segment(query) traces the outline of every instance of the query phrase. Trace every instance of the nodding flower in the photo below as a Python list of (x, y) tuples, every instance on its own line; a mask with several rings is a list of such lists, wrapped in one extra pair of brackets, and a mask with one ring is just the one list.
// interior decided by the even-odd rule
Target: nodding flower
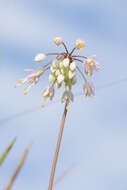
[[(86, 46), (84, 41), (80, 40), (81, 39), (76, 40), (76, 44), (72, 49), (70, 52), (61, 37), (56, 37), (55, 39), (54, 37), (54, 42), (57, 46), (62, 45), (64, 49), (64, 51), (60, 53), (58, 52), (54, 53), (45, 53), (47, 54), (40, 53), (36, 55), (34, 60), (37, 62), (41, 62), (42, 61), (48, 56), (55, 56), (55, 58), (51, 61), (36, 70), (30, 69), (24, 70), (30, 73), (29, 74), (29, 75), (22, 79), (18, 79), (18, 84), (14, 86), (15, 88), (23, 83), (27, 83), (27, 84), (24, 88), (24, 94), (26, 95), (30, 88), (34, 86), (38, 83), (40, 78), (45, 71), (49, 69), (49, 77), (48, 75), (49, 86), (44, 89), (43, 92), (43, 97), (44, 99), (48, 98), (51, 100), (53, 99), (55, 92), (55, 87), (59, 89), (60, 88), (64, 85), (65, 89), (61, 99), (62, 102), (66, 101), (69, 102), (74, 100), (74, 95), (73, 95), (71, 90), (72, 90), (73, 85), (75, 85), (77, 81), (77, 73), (76, 71), (78, 70), (82, 77), (85, 82), (84, 87), (83, 86), (84, 90), (86, 96), (89, 96), (94, 97), (94, 89), (93, 85), (88, 82), (86, 77), (85, 76), (86, 73), (89, 77), (90, 76), (92, 75), (94, 70), (97, 71), (99, 70), (99, 64), (95, 59), (96, 56), (94, 55), (87, 57), (83, 55), (74, 55), (74, 51), (78, 49), (81, 50)], [(84, 65), (85, 69), (85, 72), (83, 73), (78, 64), (80, 64)], [(44, 107), (44, 104), (42, 104), (42, 107)]]
[(72, 103), (74, 100), (74, 96), (71, 91), (72, 90), (66, 90), (63, 94), (61, 100), (62, 102), (67, 101), (69, 102), (71, 99)]
[(97, 71), (100, 69), (99, 64), (95, 59), (96, 57), (96, 55), (91, 55), (93, 56), (90, 56), (86, 59), (84, 63), (85, 69), (85, 71), (88, 76), (91, 76), (92, 75), (94, 70)]
[(44, 99), (49, 98), (51, 101), (53, 99), (55, 91), (54, 89), (54, 85), (50, 85), (52, 86), (49, 86), (43, 89), (42, 94), (43, 92), (43, 97)]
[(14, 86), (16, 87), (21, 85), (22, 84), (27, 83), (27, 86), (24, 87), (25, 92), (24, 90), (24, 95), (26, 95), (28, 91), (29, 91), (31, 87), (35, 86), (38, 82), (40, 78), (40, 76), (44, 73), (45, 69), (45, 68), (42, 67), (37, 70), (29, 69), (25, 69), (26, 72), (30, 72), (30, 74), (25, 77), (26, 78), (20, 79), (18, 80), (18, 84)]
[(90, 96), (90, 97), (94, 98), (95, 94), (95, 89), (92, 83), (89, 83), (87, 80), (84, 84), (83, 89), (86, 96)]

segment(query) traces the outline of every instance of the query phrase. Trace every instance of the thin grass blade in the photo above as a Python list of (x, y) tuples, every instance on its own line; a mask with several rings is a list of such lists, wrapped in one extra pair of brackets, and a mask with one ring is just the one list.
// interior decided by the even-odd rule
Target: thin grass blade
[(28, 144), (28, 145), (22, 157), (21, 156), (21, 160), (20, 160), (16, 169), (14, 172), (14, 173), (8, 184), (5, 189), (6, 190), (10, 190), (12, 187), (16, 179), (16, 178), (18, 175), (24, 163), (24, 161), (25, 161), (32, 146), (32, 143)]
[(8, 154), (14, 145), (16, 141), (16, 138), (13, 139), (13, 140), (6, 149), (0, 158), (0, 167), (2, 165)]

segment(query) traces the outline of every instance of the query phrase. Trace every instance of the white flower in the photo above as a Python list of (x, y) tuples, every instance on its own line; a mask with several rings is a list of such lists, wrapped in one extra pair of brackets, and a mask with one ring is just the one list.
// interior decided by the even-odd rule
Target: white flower
[(63, 61), (63, 65), (64, 67), (68, 67), (69, 65), (70, 60), (67, 58), (66, 57)]
[(54, 38), (54, 43), (58, 46), (62, 44), (62, 42), (63, 42), (61, 37), (58, 37)]
[(43, 61), (46, 57), (46, 55), (42, 53), (40, 53), (36, 55), (34, 60), (35, 62), (39, 62)]
[(89, 76), (91, 76), (92, 75), (94, 70), (97, 71), (100, 69), (99, 64), (95, 59), (96, 57), (96, 55), (91, 55), (93, 56), (89, 56), (84, 63), (85, 69), (86, 74)]
[(71, 79), (75, 76), (75, 72), (73, 72), (69, 70), (68, 77), (69, 75), (69, 79)]
[(55, 77), (51, 74), (49, 76), (49, 82), (54, 82), (55, 81)]
[(85, 45), (84, 41), (83, 41), (79, 39), (77, 40), (76, 41), (76, 48), (82, 50), (85, 46)]
[(45, 69), (42, 67), (37, 70), (29, 69), (24, 70), (27, 72), (30, 72), (30, 74), (24, 78), (23, 79), (19, 79), (18, 82), (17, 86), (16, 84), (15, 87), (19, 86), (23, 83), (27, 82), (28, 84), (28, 86), (24, 87), (24, 94), (28, 94), (27, 93), (31, 88), (31, 87), (35, 86), (38, 82), (40, 78), (40, 76), (44, 73)]
[(71, 71), (75, 71), (76, 67), (75, 61), (74, 63), (73, 61), (70, 65), (70, 69)]
[(93, 84), (90, 83), (86, 81), (83, 87), (83, 89), (85, 93), (86, 96), (91, 96), (93, 98), (95, 94), (95, 89), (93, 85)]
[(62, 98), (61, 99), (62, 102), (66, 101), (70, 101), (71, 99), (72, 103), (74, 101), (74, 97), (71, 91), (69, 90), (70, 91), (65, 91), (63, 94)]
[(51, 101), (54, 96), (55, 91), (54, 90), (54, 86), (49, 86), (43, 89), (43, 98), (45, 98), (45, 99), (49, 97)]
[(57, 79), (57, 81), (59, 84), (63, 82), (64, 78), (65, 77), (61, 74), (60, 74)]

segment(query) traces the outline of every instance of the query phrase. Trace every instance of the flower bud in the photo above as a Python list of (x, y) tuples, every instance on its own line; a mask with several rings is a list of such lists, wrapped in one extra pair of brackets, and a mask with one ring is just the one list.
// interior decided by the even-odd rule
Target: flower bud
[(46, 55), (42, 53), (40, 53), (36, 55), (34, 60), (35, 62), (39, 62), (43, 61), (46, 57)]
[(54, 43), (58, 46), (62, 44), (62, 38), (58, 37), (57, 37), (55, 38), (54, 39)]
[(64, 67), (68, 67), (69, 65), (70, 60), (67, 58), (66, 57), (63, 61), (63, 65)]
[(64, 78), (65, 77), (61, 74), (60, 74), (57, 79), (57, 81), (59, 84), (63, 82)]
[(73, 61), (70, 65), (70, 69), (71, 71), (75, 71), (76, 67), (75, 61), (74, 63)]
[(75, 76), (75, 72), (69, 71), (68, 75), (69, 77), (69, 79), (71, 79)]

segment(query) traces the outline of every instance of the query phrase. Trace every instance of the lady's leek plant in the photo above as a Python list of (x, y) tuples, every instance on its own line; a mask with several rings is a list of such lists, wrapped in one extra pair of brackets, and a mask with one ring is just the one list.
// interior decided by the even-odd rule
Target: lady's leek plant
[[(57, 144), (56, 150), (52, 167), (48, 190), (52, 190), (54, 178), (55, 171), (58, 157), (61, 141), (65, 122), (66, 117), (69, 103), (74, 100), (74, 96), (72, 92), (72, 88), (74, 84), (75, 85), (77, 81), (77, 76), (76, 78), (77, 70), (81, 75), (82, 77), (84, 82), (83, 89), (86, 96), (89, 96), (93, 98), (95, 94), (95, 90), (93, 85), (89, 82), (87, 80), (86, 76), (90, 77), (91, 76), (92, 76), (94, 71), (98, 71), (99, 69), (99, 64), (95, 59), (96, 56), (94, 55), (88, 57), (83, 55), (77, 55), (73, 53), (77, 50), (81, 50), (86, 46), (84, 42), (85, 41), (79, 40), (81, 39), (76, 40), (75, 46), (70, 53), (68, 49), (62, 38), (58, 37), (55, 38), (54, 39), (54, 43), (58, 46), (63, 45), (65, 51), (60, 53), (48, 53), (46, 54), (40, 53), (35, 56), (35, 62), (41, 62), (45, 60), (47, 56), (54, 55), (56, 56), (56, 58), (50, 62), (42, 66), (36, 70), (31, 69), (27, 69), (24, 71), (29, 72), (29, 75), (22, 79), (18, 79), (18, 84), (14, 86), (16, 87), (25, 83), (28, 85), (24, 86), (24, 94), (26, 95), (30, 89), (38, 83), (41, 76), (48, 70), (50, 70), (49, 79), (48, 77), (49, 82), (48, 86), (42, 90), (43, 98), (45, 99), (49, 98), (51, 100), (53, 99), (55, 92), (55, 88), (61, 88), (62, 84), (64, 84), (65, 88), (65, 90), (61, 98), (61, 101), (66, 103), (65, 104), (64, 113), (63, 113), (61, 125), (59, 134)], [(78, 64), (83, 64), (84, 68), (84, 71), (81, 70)], [(44, 107), (44, 104), (42, 104), (42, 107)]]

